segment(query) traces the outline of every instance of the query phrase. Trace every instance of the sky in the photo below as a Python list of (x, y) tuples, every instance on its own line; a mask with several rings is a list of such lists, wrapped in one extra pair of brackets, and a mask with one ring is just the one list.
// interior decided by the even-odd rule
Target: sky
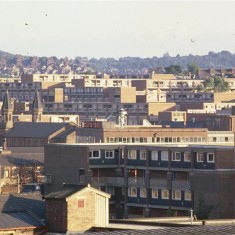
[(16, 54), (35, 56), (55, 56), (59, 58), (68, 57), (72, 59), (78, 56), (92, 58), (118, 58), (127, 56), (144, 58), (157, 56), (162, 57), (166, 52), (171, 56), (181, 55), (206, 55), (209, 51), (218, 52), (225, 50), (235, 53), (235, 1), (194, 1), (190, 0), (186, 1), (134, 0), (110, 0), (103, 1), (99, 0), (55, 1), (0, 1), (0, 50)]

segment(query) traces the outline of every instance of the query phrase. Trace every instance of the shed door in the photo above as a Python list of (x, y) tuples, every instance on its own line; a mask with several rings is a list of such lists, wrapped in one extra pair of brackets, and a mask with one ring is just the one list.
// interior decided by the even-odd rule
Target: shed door
[(96, 226), (99, 227), (106, 227), (108, 224), (109, 212), (109, 208), (107, 202), (108, 201), (107, 198), (103, 197), (104, 196), (98, 195), (96, 193)]

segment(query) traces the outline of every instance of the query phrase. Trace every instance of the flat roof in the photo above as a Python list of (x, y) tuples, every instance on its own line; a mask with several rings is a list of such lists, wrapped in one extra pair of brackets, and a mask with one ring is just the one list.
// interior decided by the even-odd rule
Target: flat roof
[(64, 146), (62, 145), (69, 146), (101, 146), (99, 147), (106, 146), (118, 146), (122, 147), (129, 146), (138, 146), (161, 147), (179, 147), (198, 148), (214, 148), (219, 149), (223, 148), (231, 149), (235, 148), (234, 145), (234, 144), (229, 145), (225, 145), (217, 144), (213, 142), (201, 142), (201, 144), (187, 143), (178, 144), (174, 143), (51, 143), (46, 145), (53, 145)]

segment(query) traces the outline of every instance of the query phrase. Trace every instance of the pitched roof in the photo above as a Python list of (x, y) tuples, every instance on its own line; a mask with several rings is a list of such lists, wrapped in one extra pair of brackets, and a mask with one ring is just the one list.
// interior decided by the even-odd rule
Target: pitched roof
[(39, 165), (43, 165), (43, 163), (39, 161), (32, 159), (34, 160), (30, 159), (32, 160), (27, 159), (19, 158), (9, 155), (1, 155), (0, 160), (0, 165), (3, 166), (31, 166), (36, 164)]
[(57, 123), (39, 122), (16, 122), (15, 124), (14, 122), (14, 127), (7, 133), (3, 136), (8, 137), (15, 137), (34, 138), (46, 138), (60, 129), (69, 124), (67, 123)]
[(77, 192), (82, 188), (85, 186), (81, 186), (80, 188), (76, 187), (77, 188), (70, 188), (54, 192), (51, 193), (45, 196), (45, 199), (64, 199), (73, 194)]
[(4, 195), (0, 195), (0, 213), (7, 213), (27, 211), (34, 215), (34, 216), (40, 220), (41, 220), (45, 219), (45, 204), (43, 200), (42, 201), (42, 196), (38, 193), (28, 193), (26, 194), (16, 194)]
[(45, 199), (65, 199), (71, 196), (75, 193), (82, 193), (88, 190), (91, 190), (97, 194), (110, 198), (110, 196), (109, 194), (92, 187), (91, 187), (88, 185), (87, 187), (81, 186), (80, 187), (78, 186), (74, 188), (71, 188), (55, 192), (49, 194), (45, 196)]
[(43, 222), (37, 219), (28, 212), (26, 211), (22, 211), (24, 212), (16, 212), (0, 213), (0, 230), (9, 230), (23, 228), (28, 228), (43, 227), (45, 226)]

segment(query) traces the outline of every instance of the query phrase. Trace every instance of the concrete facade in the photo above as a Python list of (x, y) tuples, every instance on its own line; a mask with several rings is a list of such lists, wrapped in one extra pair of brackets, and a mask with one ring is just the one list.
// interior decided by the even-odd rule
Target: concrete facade
[(234, 218), (235, 214), (234, 205), (234, 189), (235, 185), (234, 178), (234, 147), (210, 145), (182, 144), (139, 144), (92, 144), (69, 145), (51, 144), (46, 146), (45, 153), (45, 172), (50, 180), (48, 182), (45, 189), (48, 193), (60, 189), (62, 183), (79, 184), (89, 183), (94, 187), (98, 187), (102, 190), (111, 194), (110, 205), (110, 216), (117, 218), (121, 218), (161, 216), (166, 216), (169, 211), (174, 215), (188, 215), (190, 209), (197, 210), (198, 202), (200, 195), (202, 194), (207, 204), (214, 206), (209, 218)]

